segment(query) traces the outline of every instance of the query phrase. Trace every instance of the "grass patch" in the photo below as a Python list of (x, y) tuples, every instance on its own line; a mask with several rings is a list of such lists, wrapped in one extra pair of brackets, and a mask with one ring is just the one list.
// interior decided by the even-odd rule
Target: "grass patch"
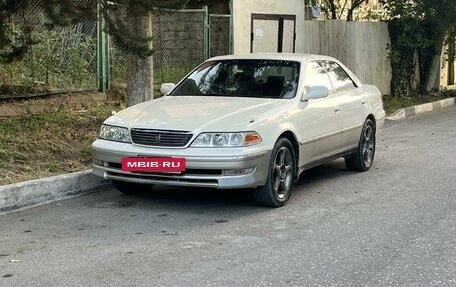
[(83, 110), (62, 110), (37, 114), (33, 114), (10, 117), (0, 117), (0, 185), (6, 184), (59, 174), (78, 171), (88, 168), (91, 162), (90, 145), (96, 138), (102, 122), (111, 115), (112, 111), (120, 109), (116, 104), (108, 102), (95, 107), (91, 107)]
[(456, 96), (456, 91), (452, 91), (448, 90), (449, 91), (444, 91), (440, 93), (423, 95), (419, 95), (415, 97), (411, 98), (402, 98), (386, 96), (383, 99), (385, 112), (389, 115), (393, 113), (399, 109), (406, 108), (412, 106), (421, 104), (428, 103)]

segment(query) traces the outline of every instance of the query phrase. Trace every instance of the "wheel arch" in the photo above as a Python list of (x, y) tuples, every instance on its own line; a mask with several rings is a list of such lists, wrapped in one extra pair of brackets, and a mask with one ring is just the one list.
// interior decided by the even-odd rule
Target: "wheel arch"
[(376, 130), (376, 119), (374, 115), (373, 114), (369, 114), (366, 119), (366, 120), (369, 119), (373, 122), (374, 126), (374, 130)]

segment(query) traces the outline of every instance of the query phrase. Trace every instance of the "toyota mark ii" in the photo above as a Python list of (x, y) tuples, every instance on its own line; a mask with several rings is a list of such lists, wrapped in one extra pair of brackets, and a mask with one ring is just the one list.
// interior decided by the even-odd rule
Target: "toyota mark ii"
[(377, 133), (381, 131), (385, 116), (380, 92), (375, 86), (364, 84), (344, 65), (333, 57), (299, 54), (252, 54), (242, 56), (223, 56), (210, 59), (200, 65), (176, 85), (168, 83), (162, 85), (161, 90), (163, 97), (132, 106), (108, 118), (102, 126), (98, 139), (92, 144), (93, 166), (94, 174), (111, 180), (117, 189), (126, 193), (149, 189), (155, 184), (162, 185), (205, 187), (221, 189), (251, 188), (257, 204), (276, 207), (284, 205), (289, 199), (295, 183), (302, 171), (343, 156), (348, 170), (367, 171), (373, 163)]

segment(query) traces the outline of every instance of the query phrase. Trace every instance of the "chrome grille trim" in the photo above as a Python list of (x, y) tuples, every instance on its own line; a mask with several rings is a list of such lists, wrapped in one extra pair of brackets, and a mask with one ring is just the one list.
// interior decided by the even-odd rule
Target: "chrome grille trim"
[(185, 131), (172, 131), (164, 130), (142, 129), (136, 129), (132, 128), (131, 131), (131, 139), (134, 144), (151, 146), (164, 147), (183, 147), (187, 145), (191, 138), (192, 138), (193, 134)]

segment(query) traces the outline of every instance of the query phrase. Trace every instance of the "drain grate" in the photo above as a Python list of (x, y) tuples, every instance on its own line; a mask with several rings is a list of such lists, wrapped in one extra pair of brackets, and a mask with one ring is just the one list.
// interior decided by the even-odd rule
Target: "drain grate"
[(115, 201), (95, 202), (94, 202), (87, 204), (88, 207), (99, 208), (109, 208), (113, 209), (120, 208), (124, 208), (129, 207), (135, 205), (135, 203), (134, 201), (122, 200), (115, 200)]

